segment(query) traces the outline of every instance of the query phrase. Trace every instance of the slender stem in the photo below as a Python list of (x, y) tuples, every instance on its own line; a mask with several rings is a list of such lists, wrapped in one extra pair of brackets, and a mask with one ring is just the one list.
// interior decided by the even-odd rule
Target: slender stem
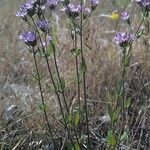
[[(56, 55), (55, 50), (53, 54), (54, 60), (56, 71), (60, 85), (62, 83), (59, 71), (56, 59)], [(65, 95), (64, 90), (60, 93), (62, 94), (65, 105), (67, 112), (68, 116), (69, 114), (69, 110), (66, 99)], [(75, 135), (78, 145), (80, 145), (78, 138), (77, 133), (74, 126), (73, 125), (73, 130), (75, 134)]]
[(143, 17), (135, 33), (136, 36), (139, 31), (145, 19), (145, 17)]
[[(38, 67), (37, 60), (36, 61), (35, 51), (33, 47), (32, 48), (33, 55), (35, 67), (36, 68), (38, 84), (40, 92), (42, 102), (43, 108), (45, 105), (45, 104), (42, 88), (41, 79)], [(43, 110), (45, 118), (48, 128), (49, 131), (52, 139), (53, 140), (55, 148), (56, 148), (55, 144), (55, 140), (54, 142), (53, 137), (52, 129), (50, 128), (52, 128), (49, 122), (47, 112), (45, 108)]]
[[(87, 129), (86, 127), (87, 133), (88, 139), (87, 139), (88, 144), (87, 147), (88, 145), (88, 150), (92, 149), (90, 147), (90, 138), (89, 133), (90, 135), (89, 131), (89, 127), (88, 114), (87, 102), (86, 91), (86, 74), (84, 71), (83, 76), (83, 83), (84, 97), (84, 103), (85, 109), (86, 121), (86, 125)], [(81, 53), (81, 57), (82, 65), (84, 63), (84, 59), (83, 48), (83, 13), (82, 9), (81, 9), (81, 13), (80, 28), (80, 43)], [(83, 0), (80, 1), (81, 8), (82, 8), (83, 8)]]
[(30, 28), (34, 31), (37, 29), (27, 20), (24, 22), (28, 22), (27, 23), (29, 27)]
[[(56, 54), (54, 50), (53, 54), (54, 60), (56, 71), (60, 85), (62, 83), (59, 71), (56, 58)], [(68, 114), (69, 114), (69, 109), (67, 103), (67, 101), (63, 90), (61, 93), (63, 97), (66, 109)]]
[[(65, 127), (68, 133), (69, 138), (72, 145), (74, 145), (73, 140), (70, 133), (67, 123), (67, 121), (66, 121), (63, 109), (61, 102), (61, 100), (58, 92), (57, 87), (53, 78), (53, 77), (49, 63), (48, 57), (49, 56), (45, 55), (46, 65), (47, 63), (48, 72), (50, 76), (53, 86), (55, 90), (55, 93), (57, 97), (61, 113), (61, 114), (63, 118), (64, 124), (65, 122)], [(33, 18), (32, 19), (32, 20), (34, 24), (35, 28), (36, 27), (38, 35), (39, 35), (40, 43), (41, 43), (43, 52), (46, 54), (45, 48), (44, 48), (43, 44), (39, 31)]]
[(49, 58), (45, 57), (48, 70), (52, 83), (55, 90), (55, 93), (57, 97), (59, 104), (61, 113), (65, 124), (65, 127), (68, 133), (68, 135), (72, 145), (74, 145), (73, 142), (69, 129), (67, 123), (67, 121), (66, 121), (63, 109), (61, 102), (61, 100), (59, 94), (57, 90), (56, 84), (55, 84), (51, 70), (48, 59)]
[(125, 87), (126, 73), (127, 73), (126, 70), (126, 63), (125, 65), (126, 61), (126, 57), (128, 57), (124, 54), (122, 62), (123, 67), (122, 65), (122, 78), (121, 76), (122, 80), (121, 79), (122, 84), (121, 82), (122, 90), (121, 96), (122, 102), (122, 113), (124, 114), (125, 109), (124, 111), (125, 107), (124, 109), (125, 94)]
[[(77, 94), (78, 98), (77, 96), (78, 101), (79, 111), (79, 135), (81, 138), (81, 109), (80, 94), (80, 77), (79, 72), (78, 59), (78, 55), (76, 55), (75, 58), (76, 68), (77, 82)], [(77, 38), (76, 27), (75, 30), (75, 35), (74, 44), (76, 50), (77, 48)]]
[(127, 57), (125, 53), (122, 59), (122, 66), (123, 64), (122, 69), (121, 84), (121, 94), (120, 92), (121, 96), (121, 107), (122, 111), (121, 109), (122, 115), (122, 122), (121, 129), (123, 132), (124, 128), (126, 119), (125, 112), (125, 89), (126, 75), (127, 74), (126, 69), (126, 63), (125, 65)]
[(144, 30), (145, 34), (145, 38), (143, 39), (145, 47), (145, 60), (147, 64), (147, 60), (148, 60), (150, 55), (149, 54), (149, 40), (148, 36), (150, 35), (150, 24), (148, 19), (149, 18), (145, 19), (144, 23), (145, 31)]

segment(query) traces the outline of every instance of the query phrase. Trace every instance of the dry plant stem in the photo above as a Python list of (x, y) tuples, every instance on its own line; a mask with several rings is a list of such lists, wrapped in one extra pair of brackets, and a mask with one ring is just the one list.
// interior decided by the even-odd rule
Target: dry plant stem
[(140, 134), (140, 140), (139, 138), (137, 149), (140, 150), (140, 149), (142, 142), (142, 136), (144, 132), (144, 128), (146, 121), (146, 117), (147, 109), (144, 113), (143, 118), (142, 116), (141, 122), (142, 126)]
[[(84, 103), (85, 109), (86, 121), (86, 125), (87, 129), (86, 127), (88, 139), (87, 140), (88, 143), (87, 148), (88, 150), (92, 149), (89, 147), (91, 147), (90, 142), (90, 138), (89, 133), (90, 135), (89, 131), (89, 127), (88, 112), (87, 104), (86, 89), (86, 72), (84, 72), (83, 75), (83, 83), (84, 97)], [(80, 28), (80, 39), (81, 53), (81, 58), (82, 64), (84, 64), (84, 60), (83, 49), (83, 13), (82, 9), (81, 9), (81, 13)], [(81, 8), (83, 7), (83, 0), (80, 1)]]
[[(35, 54), (35, 51), (33, 47), (32, 47), (34, 62), (37, 74), (37, 79), (38, 77), (37, 81), (38, 79), (38, 84), (40, 92), (42, 102), (43, 108), (45, 105), (45, 103), (42, 89), (41, 80), (39, 71), (37, 62)], [(52, 139), (53, 139), (53, 135), (50, 123), (49, 122), (47, 112), (45, 108), (43, 110), (46, 122), (50, 133)], [(55, 143), (53, 140), (54, 144), (55, 146)]]
[[(131, 141), (134, 141), (136, 139), (136, 134), (137, 134), (138, 130), (140, 128), (141, 124), (143, 124), (143, 120), (146, 121), (144, 120), (146, 115), (148, 113), (148, 110), (146, 110), (140, 120), (140, 115), (137, 118), (133, 126), (135, 126), (138, 123), (138, 126), (136, 127), (135, 133), (133, 135)], [(139, 122), (139, 123), (138, 122)]]

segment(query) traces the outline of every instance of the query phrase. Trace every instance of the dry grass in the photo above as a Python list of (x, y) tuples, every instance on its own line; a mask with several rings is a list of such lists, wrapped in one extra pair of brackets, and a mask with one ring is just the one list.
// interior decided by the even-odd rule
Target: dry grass
[[(48, 138), (45, 134), (45, 123), (42, 113), (38, 108), (39, 103), (39, 95), (36, 81), (31, 76), (31, 74), (34, 70), (34, 66), (33, 61), (25, 47), (18, 39), (18, 35), (22, 28), (18, 19), (14, 16), (15, 10), (15, 4), (12, 4), (12, 10), (8, 10), (4, 9), (0, 11), (4, 14), (0, 16), (1, 25), (0, 28), (0, 91), (0, 113), (1, 115), (0, 122), (2, 122), (2, 117), (5, 107), (11, 104), (14, 104), (23, 109), (24, 106), (17, 95), (13, 91), (8, 94), (4, 89), (4, 85), (13, 83), (29, 86), (35, 91), (35, 95), (30, 95), (30, 101), (27, 103), (29, 107), (21, 117), (23, 125), (21, 133), (17, 133), (20, 135), (13, 136), (17, 139), (14, 141), (18, 142), (20, 137), (22, 136), (20, 144), (25, 145), (31, 141), (28, 139), (39, 140), (40, 139), (47, 142)], [(89, 104), (93, 111), (91, 121), (96, 122), (99, 117), (107, 113), (108, 96), (113, 94), (118, 80), (120, 67), (120, 56), (118, 48), (112, 40), (115, 33), (108, 32), (116, 28), (119, 30), (125, 23), (121, 22), (116, 25), (112, 20), (98, 16), (101, 13), (106, 10), (99, 10), (93, 14), (84, 31), (84, 51), (87, 62), (88, 69), (87, 78), (87, 95)], [(129, 69), (128, 86), (128, 95), (132, 97), (134, 109), (131, 112), (131, 124), (134, 122), (144, 122), (143, 120), (148, 117), (146, 116), (149, 108), (145, 107), (149, 104), (149, 96), (150, 90), (149, 86), (150, 78), (150, 59), (145, 56), (150, 54), (150, 52), (145, 52), (145, 47), (142, 39), (136, 42), (133, 47), (133, 55)], [(58, 37), (59, 35), (57, 55), (59, 68), (66, 81), (66, 91), (65, 93), (69, 102), (76, 101), (77, 94), (75, 86), (76, 85), (75, 78), (75, 67), (74, 69), (75, 62), (74, 58), (70, 51), (73, 44), (71, 40), (69, 31), (65, 26), (66, 22), (61, 22), (61, 19), (59, 25), (62, 29), (58, 29)], [(48, 104), (48, 111), (52, 125), (56, 127), (61, 134), (61, 124), (59, 121), (59, 115), (54, 112), (58, 112), (58, 105), (56, 101), (56, 97), (47, 90), (45, 82), (43, 84), (45, 97)], [(48, 75), (45, 73), (46, 68), (45, 63), (40, 57), (39, 60), (40, 69), (48, 83), (49, 83)], [(0, 133), (4, 136), (8, 136), (7, 133), (14, 132), (2, 123), (0, 126)], [(108, 5), (107, 4), (108, 2), (101, 5), (109, 12), (115, 9)], [(6, 139), (11, 143), (12, 138), (7, 137)], [(150, 125), (147, 121), (146, 130)], [(51, 61), (51, 66), (53, 69), (53, 61)], [(141, 114), (139, 114), (139, 110), (141, 110)]]

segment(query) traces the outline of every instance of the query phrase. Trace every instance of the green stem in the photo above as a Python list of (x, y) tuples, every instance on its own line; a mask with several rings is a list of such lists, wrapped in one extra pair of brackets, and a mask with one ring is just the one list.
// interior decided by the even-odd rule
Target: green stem
[[(56, 55), (55, 50), (53, 54), (54, 60), (56, 71), (60, 85), (62, 81), (61, 80), (60, 74), (58, 68), (57, 62), (56, 59)], [(64, 90), (60, 93), (62, 94), (65, 105), (67, 112), (68, 116), (69, 114), (69, 110), (66, 99), (65, 95)], [(73, 130), (75, 134), (75, 136), (78, 144), (79, 146), (79, 142), (77, 134), (75, 129), (73, 126)]]
[[(90, 134), (89, 130), (89, 126), (88, 113), (87, 103), (86, 90), (86, 72), (84, 72), (83, 75), (83, 83), (84, 97), (84, 103), (85, 109), (86, 121), (86, 125), (87, 129), (86, 127), (87, 132), (88, 140), (87, 138), (88, 142), (87, 140), (88, 144), (87, 146), (88, 150), (92, 149), (89, 147), (91, 147), (90, 144), (90, 135), (88, 134)], [(81, 13), (80, 28), (80, 39), (81, 53), (81, 57), (82, 65), (84, 63), (84, 59), (83, 48), (83, 13), (82, 9), (81, 9)], [(80, 1), (81, 8), (83, 7), (83, 0)]]
[[(77, 95), (79, 110), (79, 135), (81, 138), (81, 108), (80, 93), (80, 77), (79, 72), (78, 59), (78, 55), (76, 55), (75, 58), (75, 64), (76, 62), (75, 66), (76, 64), (76, 69), (77, 83)], [(75, 37), (74, 41), (75, 49), (77, 49), (77, 38), (76, 27), (75, 30)]]
[(73, 140), (71, 136), (69, 128), (66, 120), (65, 117), (63, 109), (61, 102), (61, 100), (58, 92), (57, 87), (54, 81), (53, 77), (49, 63), (48, 56), (47, 57), (45, 49), (43, 45), (43, 44), (39, 31), (33, 18), (32, 19), (32, 20), (34, 24), (34, 25), (36, 28), (36, 30), (39, 36), (40, 42), (42, 46), (42, 49), (45, 54), (46, 66), (47, 64), (48, 72), (49, 73), (54, 89), (55, 89), (55, 93), (57, 97), (61, 113), (61, 115), (62, 115), (66, 130), (67, 130), (70, 141), (72, 145), (74, 145)]
[(43, 110), (45, 118), (48, 128), (49, 132), (54, 144), (54, 145), (56, 149), (56, 145), (54, 139), (53, 141), (53, 136), (52, 129), (50, 128), (52, 128), (49, 122), (47, 112), (45, 108), (45, 104), (42, 88), (41, 79), (39, 71), (37, 62), (35, 54), (35, 51), (33, 47), (32, 46), (32, 50), (34, 61), (35, 66), (37, 74), (38, 79), (36, 80), (38, 80), (38, 84), (40, 92), (42, 103), (42, 104), (44, 108)]
[(45, 58), (48, 70), (52, 83), (55, 90), (55, 93), (57, 97), (60, 109), (63, 119), (64, 123), (65, 123), (65, 127), (68, 133), (69, 138), (72, 145), (74, 145), (73, 140), (71, 136), (69, 128), (64, 114), (63, 107), (62, 106), (60, 97), (58, 92), (57, 87), (53, 78), (53, 77), (49, 63), (48, 59), (46, 56)]
[[(56, 58), (56, 54), (55, 51), (53, 52), (54, 62), (55, 66), (57, 75), (58, 77), (59, 83), (62, 84), (62, 83), (59, 71)], [(62, 91), (61, 94), (62, 94), (65, 105), (65, 109), (66, 108), (68, 115), (69, 113), (69, 109), (67, 103), (67, 102), (64, 91)]]

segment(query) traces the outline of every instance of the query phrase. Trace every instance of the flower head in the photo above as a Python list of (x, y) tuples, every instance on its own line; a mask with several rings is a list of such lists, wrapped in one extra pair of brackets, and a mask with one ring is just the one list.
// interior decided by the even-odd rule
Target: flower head
[(49, 24), (47, 20), (38, 20), (37, 23), (36, 23), (39, 28), (44, 32), (48, 29), (49, 29)]
[(35, 10), (36, 4), (35, 6), (35, 1), (31, 0), (33, 1), (30, 1), (24, 4), (25, 9), (26, 7), (27, 13), (29, 16), (33, 16), (35, 14)]
[(22, 5), (20, 9), (16, 14), (17, 15), (15, 16), (24, 17), (28, 14), (30, 16), (34, 15), (35, 11), (35, 5), (36, 7), (35, 2), (35, 0), (31, 0)]
[(143, 8), (147, 11), (150, 11), (150, 0), (136, 0), (137, 3)]
[(83, 7), (82, 12), (83, 10), (83, 18), (87, 19), (85, 18), (91, 13), (91, 9), (87, 7)]
[(129, 14), (126, 10), (124, 13), (123, 11), (121, 18), (124, 20), (129, 20), (130, 15)]
[(79, 14), (81, 10), (81, 6), (77, 4), (73, 3), (71, 3), (67, 5), (65, 10), (68, 15), (73, 17), (77, 17)]
[(120, 47), (125, 47), (133, 40), (133, 36), (131, 34), (124, 32), (120, 32), (116, 34), (115, 39), (116, 43), (119, 44)]
[(91, 2), (91, 6), (92, 4), (91, 9), (93, 10), (97, 7), (100, 2), (100, 0), (90, 0)]
[(36, 44), (37, 38), (35, 32), (31, 31), (23, 31), (25, 32), (21, 33), (22, 34), (18, 37), (25, 42), (28, 46), (35, 46)]
[(25, 17), (27, 14), (27, 10), (23, 4), (20, 9), (16, 14), (17, 17)]
[(49, 8), (53, 10), (54, 8), (55, 10), (55, 8), (58, 4), (60, 0), (47, 0), (47, 4), (49, 7)]
[(112, 12), (112, 14), (110, 16), (111, 19), (115, 21), (116, 21), (120, 18), (120, 14), (116, 11)]

